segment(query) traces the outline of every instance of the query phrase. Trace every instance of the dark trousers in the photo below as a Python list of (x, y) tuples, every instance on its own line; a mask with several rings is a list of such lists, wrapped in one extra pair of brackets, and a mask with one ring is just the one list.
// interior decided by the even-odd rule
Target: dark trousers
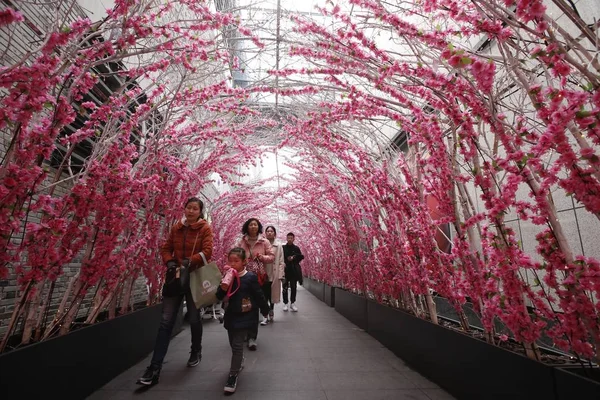
[(275, 309), (274, 308), (274, 304), (272, 302), (272, 282), (267, 281), (262, 285), (262, 289), (271, 310)]
[(249, 335), (248, 329), (229, 329), (228, 332), (229, 342), (232, 350), (232, 354), (230, 370), (230, 375), (237, 375), (240, 371), (242, 367), (244, 355), (244, 345), (246, 336)]
[(176, 318), (184, 297), (185, 296), (187, 306), (192, 337), (192, 341), (191, 350), (200, 353), (202, 349), (202, 339), (203, 329), (199, 311), (195, 306), (191, 293), (189, 292), (184, 295), (172, 296), (164, 296), (162, 304), (162, 314), (151, 364), (154, 367), (160, 369), (167, 352), (173, 328), (175, 324)]
[[(271, 282), (266, 281), (261, 287), (269, 305), (271, 310), (275, 309), (274, 308), (274, 304), (272, 302), (271, 294), (271, 290), (272, 282)], [(259, 325), (258, 320), (255, 325), (252, 328), (248, 329), (248, 338), (256, 340), (257, 338)]]
[(291, 289), (291, 303), (296, 303), (297, 285), (298, 281), (294, 280), (287, 281), (286, 279), (286, 281), (283, 285), (282, 290), (283, 288), (283, 302), (284, 304), (288, 304), (288, 287), (292, 288)]
[(256, 320), (254, 325), (251, 328), (247, 329), (247, 338), (256, 340), (257, 338), (258, 332), (259, 322), (260, 321)]

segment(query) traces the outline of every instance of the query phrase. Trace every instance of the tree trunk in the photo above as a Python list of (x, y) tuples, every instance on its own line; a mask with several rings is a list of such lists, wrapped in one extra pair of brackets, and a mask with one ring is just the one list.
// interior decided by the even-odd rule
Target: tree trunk
[(4, 351), (10, 337), (17, 324), (19, 318), (23, 310), (26, 303), (26, 299), (29, 292), (31, 288), (32, 283), (30, 280), (27, 284), (17, 304), (14, 309), (5, 334), (3, 339), (0, 343), (0, 354)]
[(415, 295), (413, 291), (409, 289), (409, 295), (411, 307), (413, 310), (416, 317), (422, 318), (422, 313), (419, 306), (418, 307), (418, 302)]
[(459, 319), (461, 326), (465, 332), (470, 332), (470, 325), (464, 311), (460, 310), (458, 313)]
[(112, 298), (108, 306), (108, 319), (110, 320), (116, 317), (116, 308), (118, 300), (122, 295), (124, 287), (124, 284), (120, 284), (118, 292), (118, 295), (115, 294)]
[(81, 271), (85, 266), (87, 262), (92, 259), (92, 256), (95, 242), (98, 231), (98, 227), (95, 227), (89, 236), (86, 244), (86, 248), (81, 265), (74, 291), (75, 295), (67, 313), (64, 318), (59, 331), (59, 336), (63, 335), (69, 332), (72, 324), (76, 317), (81, 304), (89, 287), (88, 283), (84, 283), (81, 278)]
[(22, 344), (26, 344), (30, 343), (32, 337), (32, 333), (38, 319), (38, 314), (41, 308), (41, 303), (39, 307), (38, 304), (41, 300), (42, 296), (42, 292), (45, 285), (45, 281), (37, 283), (31, 296), (27, 301), (30, 306), (26, 315), (24, 323), (22, 336), (21, 341)]
[(39, 342), (42, 336), (43, 330), (45, 326), (49, 307), (52, 300), (52, 296), (55, 286), (55, 281), (52, 281), (49, 288), (44, 302), (42, 303), (35, 329), (35, 334), (34, 341)]
[(77, 316), (81, 303), (84, 299), (87, 288), (87, 285), (82, 284), (80, 278), (77, 287), (77, 291), (74, 298), (68, 311), (65, 315), (62, 323), (59, 330), (58, 335), (61, 336), (67, 333), (71, 330), (72, 324)]
[(103, 298), (102, 301), (87, 318), (86, 323), (95, 323), (101, 311), (105, 309), (111, 301), (112, 302), (116, 297), (116, 295), (115, 290), (111, 290), (108, 295)]
[(55, 328), (63, 317), (66, 304), (71, 293), (72, 293), (72, 289), (75, 282), (79, 278), (80, 272), (79, 272), (71, 278), (62, 299), (54, 318), (52, 322), (46, 327), (42, 340), (46, 339), (51, 335)]
[(427, 293), (425, 296), (426, 301), (431, 321), (435, 324), (437, 325), (439, 324), (437, 312), (435, 303), (431, 294)]
[(138, 273), (135, 273), (130, 275), (130, 276), (126, 282), (125, 285), (124, 293), (121, 300), (120, 309), (120, 315), (128, 313), (131, 307), (132, 297), (131, 295), (133, 291), (133, 287)]
[(102, 287), (105, 282), (102, 278), (98, 283), (96, 287), (96, 292), (93, 299), (92, 304), (89, 311), (85, 323), (93, 323), (97, 317), (97, 316), (102, 308), (102, 304), (104, 303), (105, 297), (102, 293), (103, 293)]
[(524, 342), (522, 342), (523, 345), (527, 356), (532, 359), (539, 361), (541, 361), (541, 354), (539, 348), (536, 343)]

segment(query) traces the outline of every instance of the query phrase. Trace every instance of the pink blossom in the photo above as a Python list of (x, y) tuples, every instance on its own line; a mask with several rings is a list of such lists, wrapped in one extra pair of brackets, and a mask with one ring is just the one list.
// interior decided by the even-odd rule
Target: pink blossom
[(471, 72), (476, 80), (480, 88), (485, 92), (490, 92), (492, 88), (493, 83), (493, 79), (495, 72), (495, 65), (490, 62), (484, 62), (480, 60), (476, 60), (471, 66)]
[(556, 64), (555, 62), (553, 69), (553, 73), (557, 76), (567, 76), (570, 74), (571, 68), (566, 63), (562, 62), (557, 62)]
[(15, 11), (15, 10), (11, 8), (7, 8), (5, 9), (0, 11), (0, 27), (5, 26), (3, 25), (8, 25), (15, 22), (19, 22), (24, 20), (23, 16), (19, 11)]

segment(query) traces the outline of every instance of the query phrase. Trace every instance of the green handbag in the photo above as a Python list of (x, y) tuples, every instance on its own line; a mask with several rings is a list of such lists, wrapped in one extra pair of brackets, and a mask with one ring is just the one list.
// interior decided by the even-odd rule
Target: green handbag
[(208, 263), (203, 253), (200, 254), (205, 265), (195, 270), (190, 273), (189, 281), (191, 293), (193, 297), (196, 308), (199, 309), (217, 303), (216, 293), (222, 279), (222, 274), (215, 262)]

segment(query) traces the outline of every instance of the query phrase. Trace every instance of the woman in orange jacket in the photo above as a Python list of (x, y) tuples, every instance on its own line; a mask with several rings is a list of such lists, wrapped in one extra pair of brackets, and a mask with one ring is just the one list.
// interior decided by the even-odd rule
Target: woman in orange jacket
[(171, 335), (181, 303), (185, 297), (188, 311), (192, 337), (191, 353), (186, 366), (193, 367), (199, 364), (201, 358), (202, 342), (202, 325), (199, 311), (195, 306), (189, 287), (181, 288), (177, 280), (182, 268), (187, 268), (190, 272), (205, 265), (201, 253), (205, 256), (206, 262), (210, 262), (213, 246), (213, 232), (207, 221), (202, 219), (203, 203), (200, 199), (193, 197), (186, 202), (184, 217), (173, 226), (166, 242), (161, 248), (161, 257), (167, 268), (163, 292), (162, 315), (151, 364), (142, 377), (138, 379), (137, 384), (150, 385), (158, 382), (162, 364), (167, 352)]

